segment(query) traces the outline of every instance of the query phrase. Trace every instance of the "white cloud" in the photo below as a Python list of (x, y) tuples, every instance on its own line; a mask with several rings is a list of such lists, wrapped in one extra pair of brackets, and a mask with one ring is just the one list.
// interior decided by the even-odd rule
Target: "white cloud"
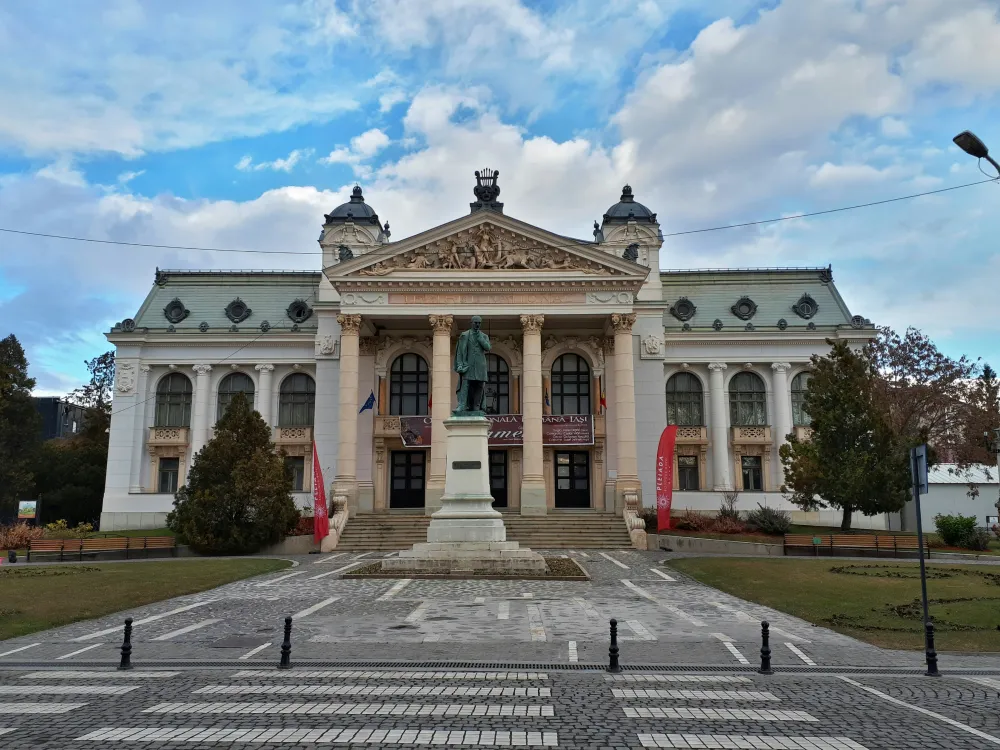
[(136, 171), (127, 171), (119, 174), (117, 178), (117, 183), (120, 185), (127, 185), (128, 183), (146, 173), (146, 170), (140, 170)]
[(341, 163), (350, 165), (358, 177), (368, 177), (371, 173), (371, 168), (365, 162), (375, 156), (391, 143), (390, 139), (384, 132), (377, 128), (373, 128), (351, 139), (349, 147), (340, 146), (331, 151), (327, 156), (320, 159), (320, 163), (328, 165)]
[(879, 169), (867, 164), (834, 164), (827, 162), (814, 170), (809, 182), (815, 187), (837, 187), (867, 183), (880, 182), (890, 178), (897, 171), (892, 168)]
[(265, 170), (278, 171), (289, 173), (298, 164), (302, 161), (311, 157), (313, 153), (313, 149), (295, 149), (289, 153), (287, 157), (264, 162), (254, 163), (251, 156), (245, 155), (239, 160), (235, 166), (236, 169), (247, 172), (252, 171), (261, 171)]
[(942, 6), (949, 11), (925, 26), (910, 52), (902, 58), (903, 69), (908, 76), (921, 83), (941, 82), (960, 85), (974, 92), (994, 92), (1000, 90), (1000, 20), (995, 2), (950, 2)]
[(910, 131), (908, 125), (903, 121), (894, 117), (883, 117), (880, 122), (880, 128), (882, 135), (891, 138), (906, 138), (910, 136)]
[(398, 89), (394, 89), (380, 96), (379, 101), (379, 111), (384, 114), (392, 110), (394, 106), (407, 100), (407, 96), (404, 90)]

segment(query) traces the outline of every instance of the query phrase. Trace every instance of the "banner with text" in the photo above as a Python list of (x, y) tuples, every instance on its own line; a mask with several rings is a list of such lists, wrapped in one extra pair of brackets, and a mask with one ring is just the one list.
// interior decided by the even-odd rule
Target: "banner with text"
[[(542, 430), (543, 446), (565, 446), (594, 445), (594, 421), (592, 415), (544, 415), (542, 419)], [(487, 415), (490, 422), (489, 445), (492, 447), (519, 446), (523, 444), (523, 415)], [(432, 418), (428, 416), (400, 417), (400, 434), (405, 447), (429, 447), (431, 443)]]
[(656, 462), (656, 485), (657, 521), (658, 531), (670, 530), (670, 516), (672, 501), (674, 466), (673, 455), (676, 441), (677, 425), (669, 425), (662, 432), (658, 446)]

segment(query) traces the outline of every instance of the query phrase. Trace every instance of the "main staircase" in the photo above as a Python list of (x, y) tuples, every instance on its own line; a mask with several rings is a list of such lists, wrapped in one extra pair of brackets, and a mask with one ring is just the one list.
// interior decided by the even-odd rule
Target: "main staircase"
[[(631, 549), (630, 538), (622, 518), (609, 513), (556, 512), (540, 517), (522, 516), (516, 513), (504, 513), (504, 521), (507, 531), (507, 539), (532, 549)], [(430, 517), (422, 514), (360, 514), (349, 518), (337, 548), (338, 551), (398, 550), (410, 548), (413, 544), (425, 542)]]

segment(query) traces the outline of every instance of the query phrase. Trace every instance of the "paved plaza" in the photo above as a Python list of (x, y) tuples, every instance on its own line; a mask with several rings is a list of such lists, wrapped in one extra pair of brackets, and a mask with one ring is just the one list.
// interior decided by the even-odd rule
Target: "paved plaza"
[[(923, 654), (880, 649), (708, 588), (662, 566), (664, 553), (564, 551), (592, 576), (589, 582), (388, 579), (344, 580), (342, 574), (385, 553), (344, 553), (296, 558), (293, 568), (125, 612), (0, 643), (0, 746), (6, 748), (135, 746), (158, 747), (475, 746), (597, 748), (796, 748), (818, 750), (1000, 747), (1000, 658), (943, 654), (939, 681), (919, 675)], [(135, 618), (133, 672), (116, 672), (124, 616)], [(608, 619), (618, 618), (623, 674), (607, 675)], [(758, 675), (761, 619), (770, 621), (774, 676)], [(283, 620), (293, 615), (292, 670), (276, 670)]]

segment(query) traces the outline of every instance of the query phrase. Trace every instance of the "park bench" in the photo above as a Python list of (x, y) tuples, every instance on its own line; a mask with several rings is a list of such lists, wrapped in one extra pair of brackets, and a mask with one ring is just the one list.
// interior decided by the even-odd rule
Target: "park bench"
[[(812, 549), (814, 555), (819, 556), (821, 547), (826, 549), (830, 549), (830, 536), (819, 536), (806, 534), (802, 535), (792, 534), (786, 534), (784, 537), (784, 546), (786, 550), (789, 548), (805, 548)], [(822, 541), (818, 544), (814, 541), (817, 539)]]
[[(907, 552), (911, 552), (917, 554), (919, 550), (917, 537), (909, 535), (897, 535), (893, 536), (894, 546), (894, 551), (897, 556), (900, 551)], [(925, 536), (924, 541), (925, 553), (929, 558), (930, 554), (929, 542)]]
[[(877, 558), (884, 551), (897, 558), (900, 552), (918, 552), (918, 545), (916, 536), (902, 535), (840, 534), (820, 535), (805, 535), (785, 534), (784, 539), (785, 551), (812, 548), (814, 556), (825, 555), (832, 555), (834, 550), (857, 551), (861, 553), (873, 552)], [(924, 539), (925, 553), (929, 556), (929, 543)]]
[(83, 539), (44, 540), (31, 540), (28, 546), (27, 559), (30, 563), (32, 554), (58, 554), (61, 561), (70, 553), (82, 561), (84, 554), (96, 554), (102, 552), (124, 551), (127, 559), (133, 550), (145, 550), (147, 558), (150, 550), (171, 550), (176, 557), (177, 552), (176, 539), (170, 536), (160, 537), (95, 537)]

